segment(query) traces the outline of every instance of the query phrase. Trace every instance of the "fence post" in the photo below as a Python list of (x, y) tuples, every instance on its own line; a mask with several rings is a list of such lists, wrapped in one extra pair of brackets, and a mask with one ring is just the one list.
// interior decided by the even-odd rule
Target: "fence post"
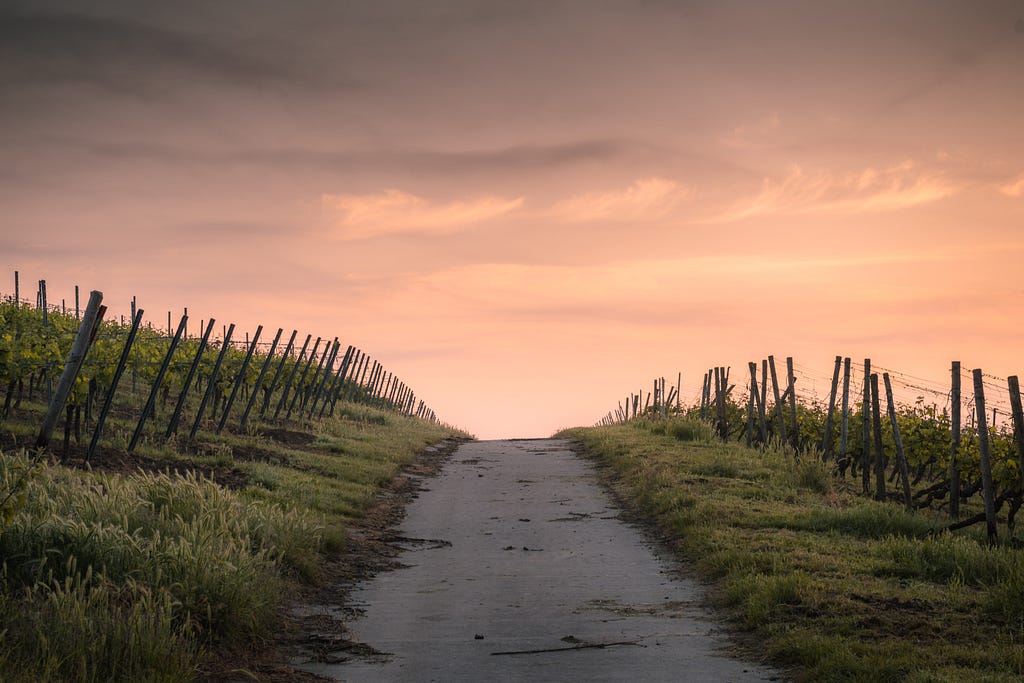
[(197, 351), (186, 377), (180, 393), (173, 413), (165, 433), (165, 439), (169, 440), (177, 428), (186, 398), (206, 347), (214, 326), (215, 321), (212, 317), (208, 323), (200, 341)]
[(862, 425), (862, 438), (861, 469), (862, 491), (864, 495), (870, 495), (870, 483), (872, 427), (871, 412), (872, 405), (870, 385), (871, 365), (871, 359), (864, 359), (863, 382)]
[(259, 374), (253, 387), (239, 423), (239, 429), (244, 432), (251, 411), (254, 405), (268, 369), (272, 362), (273, 356), (283, 333), (283, 328), (279, 328), (272, 343), (268, 354), (263, 363)]
[(870, 375), (872, 424), (875, 452), (874, 464), (876, 483), (876, 489), (875, 498), (880, 501), (884, 501), (886, 496), (885, 469), (884, 453), (881, 426), (878, 376), (875, 372)]
[(822, 457), (825, 462), (832, 457), (833, 440), (832, 429), (834, 421), (834, 412), (838, 389), (838, 384), (842, 358), (837, 355), (835, 359), (835, 365), (830, 390), (829, 402), (827, 411), (823, 437), (821, 444), (823, 454)]
[(768, 360), (773, 387), (774, 401), (775, 399), (774, 411), (777, 417), (780, 431), (779, 432), (780, 437), (783, 444), (787, 443), (787, 430), (785, 422), (784, 410), (780, 393), (774, 357), (769, 355)]
[(843, 362), (843, 384), (841, 412), (840, 459), (841, 458), (848, 462), (847, 457), (849, 429), (849, 398), (851, 363), (851, 359), (847, 356)]
[(792, 425), (793, 435), (793, 447), (795, 451), (799, 449), (799, 440), (800, 434), (796, 408), (795, 389), (796, 378), (794, 372), (793, 357), (786, 357), (787, 367), (789, 399)]
[[(298, 383), (286, 413), (286, 419), (290, 419), (290, 416), (301, 396), (313, 361), (316, 359), (320, 342), (322, 338), (318, 337), (304, 367)], [(326, 356), (326, 352), (330, 349), (326, 349), (324, 356)], [(302, 413), (300, 404), (300, 415)]]
[(187, 315), (183, 315), (173, 338), (171, 339), (167, 353), (159, 369), (150, 393), (128, 448), (129, 453), (133, 452), (141, 437), (146, 422), (154, 407), (157, 394), (170, 361), (187, 325)]
[(960, 487), (960, 472), (958, 460), (961, 436), (961, 365), (959, 361), (953, 361), (951, 369), (951, 385), (950, 404), (951, 412), (950, 499), (950, 514), (953, 519), (959, 519)]
[(1024, 491), (1024, 410), (1022, 407), (1018, 377), (1014, 375), (1007, 378), (1010, 396), (1011, 408), (1013, 422), (1014, 440), (1017, 452), (1018, 473), (1020, 478), (1020, 483), (1022, 491)]
[(277, 365), (268, 390), (265, 395), (264, 400), (259, 415), (260, 419), (263, 419), (269, 407), (273, 393), (277, 386), (277, 382), (284, 366), (293, 348), (294, 342), (297, 335), (297, 330), (293, 330), (285, 349), (280, 360)]
[(64, 369), (49, 403), (47, 411), (35, 444), (38, 449), (47, 447), (55, 427), (83, 363), (90, 346), (99, 315), (100, 307), (103, 297), (102, 291), (94, 290), (90, 295), (84, 318), (80, 325), (68, 356)]
[(194, 440), (205, 410), (210, 398), (214, 392), (217, 378), (224, 358), (230, 346), (230, 340), (235, 328), (234, 322), (228, 328), (224, 334), (221, 348), (210, 376), (208, 380), (206, 390), (195, 417), (189, 436), (190, 441)]
[(141, 324), (143, 313), (143, 309), (138, 309), (136, 313), (124, 347), (110, 385), (107, 390), (106, 397), (95, 428), (84, 460), (89, 461), (97, 448), (98, 442), (113, 402), (117, 387), (126, 365), (138, 330)]
[(913, 511), (913, 506), (909, 481), (908, 465), (906, 460), (896, 414), (889, 373), (882, 373), (887, 396), (887, 409), (892, 428), (899, 470), (902, 482), (905, 503), (908, 511)]
[(249, 344), (246, 355), (236, 377), (231, 393), (225, 406), (219, 423), (216, 429), (216, 433), (220, 433), (225, 426), (232, 407), (238, 392), (243, 383), (247, 369), (256, 348), (263, 329), (263, 325), (258, 325), (252, 340)]
[(987, 534), (989, 541), (994, 542), (997, 538), (994, 497), (994, 487), (991, 468), (991, 458), (984, 393), (983, 374), (981, 369), (973, 369), (973, 375), (980, 457), (980, 465), (982, 481)]

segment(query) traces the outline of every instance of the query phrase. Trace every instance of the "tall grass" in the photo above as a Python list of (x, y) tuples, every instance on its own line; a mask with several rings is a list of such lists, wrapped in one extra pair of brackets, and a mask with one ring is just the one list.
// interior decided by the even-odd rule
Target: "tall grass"
[[(140, 473), (134, 477), (85, 473), (45, 465), (27, 485), (24, 504), (0, 537), (3, 571), (5, 624), (0, 644), (0, 661), (8, 671), (29, 671), (26, 680), (188, 680), (198, 652), (213, 643), (248, 643), (266, 634), (280, 599), (281, 569), (307, 570), (316, 563), (322, 527), (298, 513), (273, 505), (251, 503), (201, 477)], [(13, 456), (0, 454), (7, 463)]]

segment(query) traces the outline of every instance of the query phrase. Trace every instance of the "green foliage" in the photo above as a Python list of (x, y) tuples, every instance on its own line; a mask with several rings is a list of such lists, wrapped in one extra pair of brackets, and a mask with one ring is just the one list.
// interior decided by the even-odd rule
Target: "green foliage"
[[(272, 505), (249, 502), (207, 480), (195, 476), (83, 474), (57, 467), (46, 467), (26, 485), (23, 507), (0, 538), (0, 557), (4, 558), (5, 607), (24, 616), (6, 621), (6, 642), (19, 644), (17, 656), (9, 655), (9, 666), (33, 667), (42, 681), (54, 676), (62, 680), (187, 680), (196, 652), (211, 643), (248, 643), (267, 634), (280, 599), (280, 569), (307, 572), (317, 563), (321, 526), (307, 516)], [(12, 472), (19, 459), (0, 454), (5, 472)], [(162, 662), (181, 665), (161, 672)]]

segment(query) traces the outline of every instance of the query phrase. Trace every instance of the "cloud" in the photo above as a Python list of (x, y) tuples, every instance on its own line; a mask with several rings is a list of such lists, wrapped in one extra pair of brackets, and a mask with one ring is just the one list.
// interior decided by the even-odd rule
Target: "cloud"
[(610, 220), (617, 221), (635, 221), (656, 220), (664, 217), (680, 204), (691, 198), (694, 192), (692, 188), (668, 179), (653, 177), (637, 180), (627, 188), (602, 192), (592, 192), (576, 195), (555, 204), (550, 213), (557, 218), (571, 222), (581, 222)]
[(765, 146), (763, 140), (778, 132), (780, 125), (780, 118), (777, 113), (773, 113), (763, 119), (753, 124), (743, 124), (736, 126), (727, 134), (722, 137), (721, 141), (725, 146), (737, 149), (748, 150), (761, 148)]
[[(84, 84), (117, 94), (150, 95), (164, 92), (174, 79), (209, 79), (220, 85), (258, 87), (295, 85), (309, 76), (291, 67), (277, 55), (270, 58), (259, 57), (200, 35), (163, 27), (134, 19), (90, 14), (80, 10), (46, 10), (0, 7), (0, 80), (8, 85), (16, 83), (33, 88), (52, 84)], [(341, 81), (334, 77), (332, 87), (341, 86)]]
[(1014, 198), (1019, 198), (1024, 197), (1024, 172), (1016, 177), (999, 186), (997, 188), (1002, 194)]
[(334, 195), (325, 193), (321, 198), (321, 205), (327, 210), (338, 213), (336, 237), (345, 240), (367, 239), (384, 235), (405, 233), (448, 234), (459, 232), (473, 225), (488, 221), (518, 209), (525, 202), (523, 197), (512, 199), (488, 196), (445, 203), (439, 203), (396, 189), (389, 189), (379, 193), (359, 195), (349, 194)]
[(869, 167), (858, 172), (839, 175), (826, 171), (806, 173), (799, 167), (793, 167), (781, 182), (766, 178), (762, 182), (761, 191), (754, 197), (742, 200), (726, 210), (713, 215), (701, 222), (731, 222), (759, 216), (785, 214), (882, 212), (908, 208), (936, 201), (954, 195), (960, 188), (937, 174), (920, 169), (910, 160), (897, 165), (881, 169)]

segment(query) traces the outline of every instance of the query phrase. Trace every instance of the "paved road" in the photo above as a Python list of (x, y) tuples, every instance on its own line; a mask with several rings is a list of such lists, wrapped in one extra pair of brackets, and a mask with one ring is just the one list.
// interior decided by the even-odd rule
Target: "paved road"
[(345, 681), (756, 681), (779, 680), (770, 669), (726, 658), (722, 651), (728, 644), (699, 606), (701, 595), (698, 584), (677, 577), (639, 530), (619, 519), (617, 510), (598, 485), (591, 465), (573, 455), (565, 441), (553, 440), (471, 442), (461, 446), (438, 478), (426, 481), (399, 531), (409, 549), (400, 559), (409, 567), (384, 573), (358, 587), (351, 598), (366, 613), (348, 624), (354, 639), (388, 655), (331, 665), (309, 665), (309, 670)]

